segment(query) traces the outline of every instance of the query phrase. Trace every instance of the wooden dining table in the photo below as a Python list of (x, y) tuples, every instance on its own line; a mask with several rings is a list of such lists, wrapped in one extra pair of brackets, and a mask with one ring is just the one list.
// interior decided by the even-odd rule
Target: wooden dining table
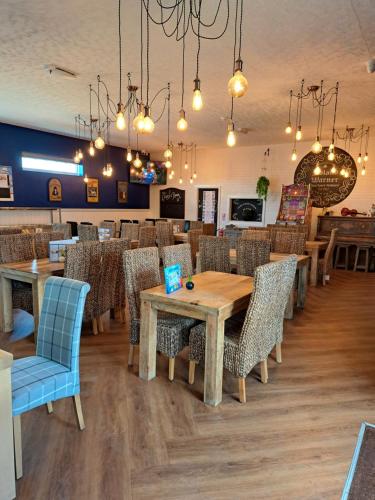
[(166, 294), (165, 284), (140, 292), (141, 308), (140, 351), (139, 372), (140, 378), (148, 381), (156, 377), (157, 317), (158, 310), (198, 319), (206, 322), (206, 329), (204, 391), (204, 402), (209, 405), (216, 406), (222, 401), (223, 356), (224, 348), (224, 328), (225, 320), (238, 312), (247, 308), (253, 288), (253, 277), (208, 271), (194, 276), (193, 280), (195, 285), (193, 290), (188, 290), (184, 287), (174, 293)]
[(37, 332), (41, 307), (44, 293), (45, 282), (51, 275), (60, 274), (64, 271), (64, 262), (50, 262), (48, 258), (35, 260), (27, 261), (3, 264), (0, 264), (0, 311), (2, 330), (10, 333), (13, 329), (13, 315), (12, 292), (12, 281), (17, 281), (31, 284), (34, 321), (34, 332)]
[[(310, 281), (310, 286), (316, 286), (318, 281), (319, 254), (321, 250), (326, 249), (328, 245), (328, 241), (323, 241), (307, 240), (305, 246), (305, 250), (307, 254), (311, 256)], [(174, 239), (175, 243), (188, 243), (188, 234), (186, 233), (178, 232), (174, 234)]]

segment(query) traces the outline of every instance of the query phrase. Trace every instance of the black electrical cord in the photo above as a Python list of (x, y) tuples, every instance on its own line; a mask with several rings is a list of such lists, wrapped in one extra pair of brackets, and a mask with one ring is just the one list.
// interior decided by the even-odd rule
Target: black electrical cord
[(121, 0), (119, 0), (118, 3), (118, 30), (119, 50), (119, 103), (122, 103), (122, 48), (121, 27)]

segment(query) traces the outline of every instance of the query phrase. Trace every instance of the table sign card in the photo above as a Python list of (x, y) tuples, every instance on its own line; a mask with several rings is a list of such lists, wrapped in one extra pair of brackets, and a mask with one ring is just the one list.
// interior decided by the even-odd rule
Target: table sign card
[(164, 268), (165, 283), (166, 289), (166, 293), (169, 294), (176, 291), (182, 287), (182, 279), (181, 264), (174, 264), (176, 265), (169, 266)]

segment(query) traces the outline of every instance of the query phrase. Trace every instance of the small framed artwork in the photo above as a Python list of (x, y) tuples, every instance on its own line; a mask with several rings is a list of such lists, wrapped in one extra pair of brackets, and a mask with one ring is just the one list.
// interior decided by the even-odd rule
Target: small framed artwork
[(0, 201), (14, 201), (13, 182), (12, 171), (12, 167), (6, 166), (0, 166)]
[(127, 203), (128, 199), (128, 182), (124, 181), (117, 181), (117, 189), (118, 203)]
[(89, 178), (87, 183), (86, 184), (87, 202), (90, 203), (98, 203), (99, 201), (99, 190), (98, 186), (99, 182), (97, 178)]
[(62, 201), (62, 186), (60, 180), (55, 178), (53, 178), (49, 180), (48, 185), (49, 197), (49, 201)]

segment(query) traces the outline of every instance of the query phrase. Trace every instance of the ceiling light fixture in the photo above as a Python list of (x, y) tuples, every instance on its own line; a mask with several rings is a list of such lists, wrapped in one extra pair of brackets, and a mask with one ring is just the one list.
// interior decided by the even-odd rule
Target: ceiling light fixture
[[(248, 82), (242, 71), (243, 69), (243, 62), (241, 57), (242, 39), (243, 6), (243, 0), (238, 0), (236, 0), (235, 27), (234, 55), (234, 62), (233, 75), (230, 79), (228, 83), (228, 92), (231, 97), (238, 98), (244, 96), (248, 89)], [(240, 11), (239, 22), (238, 19), (238, 6), (239, 2), (240, 1)], [(238, 42), (238, 56), (236, 59), (236, 52), (237, 40)], [(239, 30), (238, 41), (237, 38), (237, 32), (238, 28)]]

